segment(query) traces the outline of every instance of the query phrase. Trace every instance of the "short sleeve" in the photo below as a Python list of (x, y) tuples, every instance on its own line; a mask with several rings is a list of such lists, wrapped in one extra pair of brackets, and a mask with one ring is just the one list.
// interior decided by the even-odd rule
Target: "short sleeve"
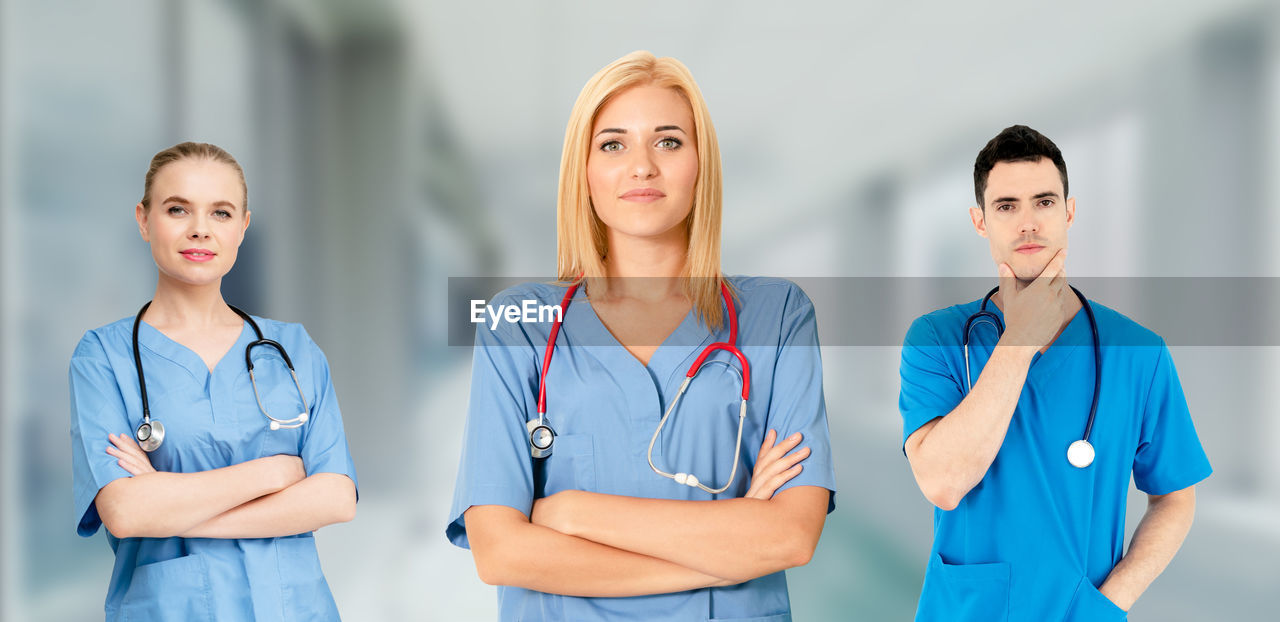
[(114, 480), (130, 476), (107, 451), (109, 434), (132, 434), (126, 414), (122, 393), (103, 348), (96, 335), (89, 333), (80, 341), (70, 362), (69, 376), (71, 419), (70, 423), (74, 508), (78, 534), (85, 537), (93, 536), (102, 524), (95, 505), (95, 498), (100, 490)]
[(334, 473), (348, 476), (355, 485), (357, 480), (353, 461), (347, 444), (341, 412), (335, 392), (327, 359), (321, 349), (306, 335), (306, 345), (311, 354), (315, 392), (314, 402), (311, 406), (300, 453), (307, 475), (318, 473)]
[(1155, 495), (1173, 492), (1190, 486), (1208, 477), (1212, 469), (1196, 433), (1178, 376), (1168, 349), (1162, 343), (1143, 413), (1139, 442), (1133, 463), (1133, 476), (1136, 487), (1146, 493)]
[(515, 325), (505, 323), (492, 330), (483, 324), (478, 325), (475, 341), (469, 405), (458, 472), (446, 535), (453, 544), (469, 549), (464, 514), (470, 507), (478, 505), (504, 505), (530, 515), (534, 498), (533, 462), (526, 427), (526, 413), (536, 412), (536, 396), (537, 370), (534, 350), (524, 332)]
[(944, 349), (934, 327), (926, 316), (918, 318), (912, 323), (905, 337), (901, 355), (899, 408), (903, 421), (903, 445), (909, 436), (926, 423), (936, 418), (950, 413), (964, 398), (962, 387), (952, 373), (944, 358)]
[(809, 448), (812, 452), (803, 462), (803, 469), (798, 475), (780, 487), (779, 491), (798, 486), (818, 486), (830, 490), (828, 513), (835, 509), (835, 479), (822, 379), (822, 365), (814, 307), (806, 295), (797, 287), (793, 286), (785, 303), (780, 347), (773, 372), (772, 391), (768, 413), (769, 427), (777, 430), (779, 440), (799, 431), (804, 436), (800, 446)]

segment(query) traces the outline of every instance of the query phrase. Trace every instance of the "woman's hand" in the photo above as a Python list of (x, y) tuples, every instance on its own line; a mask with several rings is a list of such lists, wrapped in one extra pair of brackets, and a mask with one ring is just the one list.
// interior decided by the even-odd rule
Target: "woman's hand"
[(139, 447), (131, 435), (125, 433), (108, 435), (112, 444), (106, 448), (106, 452), (116, 458), (118, 464), (133, 476), (157, 471), (153, 467), (146, 452)]
[(757, 457), (749, 489), (744, 497), (768, 500), (784, 484), (799, 474), (803, 468), (800, 462), (809, 456), (812, 451), (807, 447), (792, 451), (802, 439), (802, 434), (798, 432), (774, 445), (777, 434), (776, 430), (769, 430), (765, 437)]

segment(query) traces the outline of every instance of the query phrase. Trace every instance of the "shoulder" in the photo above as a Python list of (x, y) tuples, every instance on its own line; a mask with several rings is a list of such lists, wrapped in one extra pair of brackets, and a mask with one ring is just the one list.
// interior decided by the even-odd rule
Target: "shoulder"
[(108, 352), (124, 348), (131, 348), (134, 316), (130, 316), (97, 328), (86, 331), (78, 343), (73, 353), (73, 358), (104, 358)]
[(744, 305), (777, 306), (805, 306), (812, 307), (812, 303), (809, 297), (799, 285), (787, 279), (772, 277), (758, 277), (737, 275), (726, 277), (732, 292), (735, 296), (743, 301)]
[(537, 304), (559, 304), (568, 288), (568, 284), (549, 282), (525, 282), (505, 288), (494, 295), (488, 304), (493, 305), (519, 305), (527, 301), (531, 301)]
[(301, 323), (273, 319), (250, 314), (250, 316), (261, 330), (263, 338), (273, 340), (288, 348), (292, 357), (293, 350), (311, 350), (320, 351), (319, 347), (305, 328)]
[(1149, 346), (1164, 349), (1166, 345), (1162, 337), (1156, 333), (1123, 314), (1100, 303), (1090, 300), (1090, 305), (1092, 309), (1097, 323), (1101, 345), (1140, 346)]
[(916, 318), (909, 327), (905, 341), (907, 345), (960, 345), (965, 324), (972, 315), (978, 311), (981, 303), (976, 300), (935, 310)]

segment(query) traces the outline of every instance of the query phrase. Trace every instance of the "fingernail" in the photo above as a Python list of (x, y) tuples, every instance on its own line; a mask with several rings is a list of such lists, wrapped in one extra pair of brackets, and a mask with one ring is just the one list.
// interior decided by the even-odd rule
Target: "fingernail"
[(789, 437), (793, 440), (797, 440), (801, 438), (802, 434), (798, 432)]

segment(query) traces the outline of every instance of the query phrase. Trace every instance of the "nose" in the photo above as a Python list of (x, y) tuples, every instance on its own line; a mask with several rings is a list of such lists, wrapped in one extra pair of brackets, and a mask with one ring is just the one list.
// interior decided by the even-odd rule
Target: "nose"
[(638, 149), (633, 152), (633, 161), (631, 165), (633, 171), (632, 175), (634, 179), (641, 180), (647, 180), (657, 176), (660, 171), (655, 160), (648, 149)]
[(190, 228), (188, 235), (189, 239), (194, 240), (207, 239), (211, 236), (210, 229), (208, 222), (208, 215), (199, 214), (189, 220), (190, 224)]
[(1019, 233), (1024, 234), (1033, 234), (1038, 233), (1039, 225), (1038, 221), (1034, 214), (1029, 214), (1024, 217), (1019, 227)]

